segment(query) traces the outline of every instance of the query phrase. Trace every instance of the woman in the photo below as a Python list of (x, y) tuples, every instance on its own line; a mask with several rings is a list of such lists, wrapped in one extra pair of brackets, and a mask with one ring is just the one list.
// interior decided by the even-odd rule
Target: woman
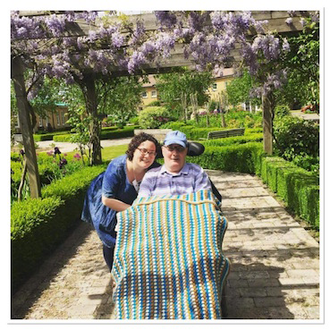
[(116, 213), (124, 210), (131, 206), (137, 196), (140, 183), (147, 170), (160, 165), (154, 161), (160, 149), (158, 141), (151, 135), (144, 133), (140, 133), (131, 140), (125, 155), (120, 156), (112, 160), (105, 171), (92, 181), (86, 195), (82, 215), (82, 220), (92, 223), (100, 238), (103, 244), (103, 256), (111, 272), (113, 261), (113, 257), (116, 239), (116, 232), (114, 231), (116, 224)]

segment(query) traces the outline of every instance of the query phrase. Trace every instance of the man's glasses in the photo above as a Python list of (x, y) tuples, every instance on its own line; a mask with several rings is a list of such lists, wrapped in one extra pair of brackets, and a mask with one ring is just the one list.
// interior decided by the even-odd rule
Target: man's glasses
[(169, 145), (164, 147), (167, 148), (168, 151), (173, 152), (175, 150), (180, 153), (184, 151), (185, 149), (185, 148), (179, 145)]
[(156, 154), (156, 152), (154, 151), (149, 151), (145, 148), (136, 148), (144, 155), (146, 155), (147, 154), (151, 156), (155, 156)]

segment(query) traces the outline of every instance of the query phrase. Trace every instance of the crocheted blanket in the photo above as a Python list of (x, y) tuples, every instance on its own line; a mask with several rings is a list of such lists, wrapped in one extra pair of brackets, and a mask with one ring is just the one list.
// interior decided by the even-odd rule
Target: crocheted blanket
[(117, 319), (216, 319), (221, 318), (221, 298), (222, 288), (229, 271), (229, 262), (222, 252), (222, 242), (227, 226), (227, 221), (219, 210), (219, 203), (210, 191), (203, 190), (192, 194), (172, 196), (171, 195), (157, 196), (137, 199), (132, 206), (125, 211), (117, 214), (117, 239), (112, 273), (116, 284), (114, 296)]

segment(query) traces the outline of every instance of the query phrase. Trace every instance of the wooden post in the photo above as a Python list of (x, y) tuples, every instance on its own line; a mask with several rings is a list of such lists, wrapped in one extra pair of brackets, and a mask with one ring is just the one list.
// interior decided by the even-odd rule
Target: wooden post
[(262, 97), (263, 115), (263, 142), (264, 150), (267, 154), (272, 155), (273, 151), (273, 138), (272, 134), (273, 124), (273, 115), (272, 117), (274, 103), (273, 101), (273, 97), (272, 93), (270, 93)]
[(41, 197), (41, 192), (40, 179), (38, 169), (36, 153), (34, 142), (33, 135), (32, 127), (30, 117), (30, 104), (28, 103), (26, 90), (24, 78), (24, 67), (21, 58), (17, 56), (12, 59), (12, 78), (14, 85), (15, 92), (17, 101), (18, 112), (22, 135), (23, 144), (24, 146), (26, 163), (27, 171), (29, 177), (29, 181), (30, 193), (31, 198), (37, 198)]

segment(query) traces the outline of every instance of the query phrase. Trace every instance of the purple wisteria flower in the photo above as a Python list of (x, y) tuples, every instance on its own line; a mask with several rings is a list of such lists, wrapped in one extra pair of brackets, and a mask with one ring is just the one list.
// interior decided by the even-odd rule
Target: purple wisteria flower
[(162, 26), (169, 28), (176, 24), (177, 22), (177, 17), (175, 13), (168, 11), (155, 11), (155, 15), (157, 19), (161, 25)]
[(285, 53), (286, 52), (290, 51), (290, 45), (286, 38), (284, 38), (283, 41), (282, 45), (282, 49)]
[(286, 22), (286, 24), (290, 25), (294, 22), (293, 21), (292, 17), (288, 17), (290, 18), (287, 18), (285, 22)]

